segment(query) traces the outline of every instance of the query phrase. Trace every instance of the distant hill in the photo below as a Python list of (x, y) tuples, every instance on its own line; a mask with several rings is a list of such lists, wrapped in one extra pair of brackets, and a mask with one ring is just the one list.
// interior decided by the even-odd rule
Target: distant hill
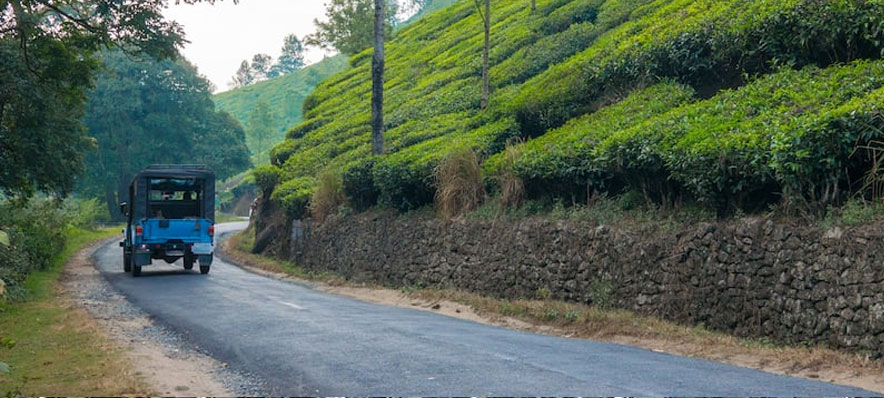
[(346, 55), (337, 55), (308, 66), (298, 71), (273, 79), (254, 84), (249, 86), (221, 93), (214, 96), (214, 100), (218, 109), (228, 112), (243, 124), (248, 135), (248, 120), (249, 116), (259, 102), (264, 101), (269, 104), (276, 117), (273, 126), (275, 137), (268, 141), (269, 145), (265, 148), (250, 148), (255, 154), (267, 152), (273, 144), (282, 140), (285, 132), (288, 128), (302, 121), (302, 105), (306, 96), (310, 94), (317, 84), (328, 77), (346, 69), (348, 65)]

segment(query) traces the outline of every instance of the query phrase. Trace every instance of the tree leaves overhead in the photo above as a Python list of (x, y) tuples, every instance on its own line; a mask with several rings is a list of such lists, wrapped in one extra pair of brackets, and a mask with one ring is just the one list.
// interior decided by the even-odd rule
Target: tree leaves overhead
[(103, 56), (107, 69), (98, 79), (87, 106), (85, 122), (91, 134), (98, 140), (98, 153), (87, 160), (87, 172), (81, 184), (83, 193), (105, 199), (112, 214), (132, 175), (144, 166), (155, 163), (205, 163), (214, 169), (219, 179), (226, 178), (250, 167), (243, 128), (225, 112), (216, 112), (210, 94), (210, 83), (196, 73), (196, 69), (185, 61), (139, 59), (120, 52), (112, 52)]
[[(83, 154), (95, 144), (87, 138), (80, 122), (87, 91), (99, 66), (94, 54), (103, 48), (118, 47), (131, 54), (142, 53), (161, 58), (176, 57), (178, 47), (185, 43), (181, 26), (163, 19), (162, 11), (169, 2), (164, 0), (1, 0), (0, 6), (0, 129), (0, 194), (27, 196), (39, 191), (61, 195), (69, 194), (75, 183), (75, 178), (83, 169)], [(175, 3), (215, 2), (215, 0), (176, 0)]]

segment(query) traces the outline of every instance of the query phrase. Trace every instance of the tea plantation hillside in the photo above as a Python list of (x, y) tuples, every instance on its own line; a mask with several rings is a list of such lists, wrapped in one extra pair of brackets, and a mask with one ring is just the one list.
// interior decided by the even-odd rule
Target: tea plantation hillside
[[(664, 204), (690, 199), (721, 212), (759, 209), (777, 202), (822, 208), (849, 193), (871, 188), (862, 182), (876, 163), (859, 148), (882, 134), (884, 18), (883, 0), (540, 0), (532, 14), (527, 0), (492, 0), (491, 97), (490, 107), (480, 110), (482, 25), (472, 2), (460, 2), (402, 29), (388, 42), (385, 105), (386, 155), (369, 157), (370, 50), (352, 57), (350, 68), (320, 83), (304, 104), (304, 121), (288, 131), (285, 140), (271, 151), (271, 165), (255, 171), (261, 188), (295, 217), (304, 214), (324, 170), (338, 170), (342, 174), (340, 186), (353, 206), (361, 208), (377, 204), (406, 210), (432, 203), (435, 194), (434, 169), (447, 155), (468, 147), (483, 158), (486, 184), (493, 188), (499, 174), (516, 175), (531, 195), (579, 202), (591, 195), (636, 191), (651, 201)], [(507, 142), (528, 141), (505, 151)]]
[[(259, 102), (264, 102), (268, 104), (274, 116), (271, 130), (278, 134), (268, 142), (278, 142), (283, 136), (285, 130), (302, 121), (302, 102), (312, 91), (319, 82), (347, 68), (347, 56), (339, 55), (334, 57), (328, 58), (299, 70), (283, 76), (244, 87), (217, 94), (213, 98), (218, 108), (232, 114), (244, 126), (248, 126), (249, 117)], [(254, 153), (258, 148), (250, 148)], [(249, 143), (256, 140), (249, 139)], [(246, 128), (247, 135), (250, 130)]]

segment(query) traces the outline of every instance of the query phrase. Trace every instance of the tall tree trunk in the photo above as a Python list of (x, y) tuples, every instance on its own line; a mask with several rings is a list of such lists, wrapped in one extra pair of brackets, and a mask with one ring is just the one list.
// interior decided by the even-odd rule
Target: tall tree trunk
[(384, 25), (386, 0), (374, 0), (375, 21), (374, 28), (374, 48), (372, 60), (372, 95), (371, 104), (372, 112), (371, 119), (372, 135), (371, 139), (372, 143), (372, 155), (381, 155), (384, 151), (384, 146), (383, 97), (383, 86), (385, 62), (384, 47)]
[(114, 188), (112, 184), (105, 184), (105, 200), (111, 221), (121, 221), (122, 217), (119, 210), (119, 204), (115, 196)]
[(531, 8), (532, 14), (536, 9), (536, 0), (531, 0)]
[(489, 101), (489, 61), (490, 39), (490, 0), (484, 0), (484, 6), (485, 10), (483, 15), (484, 33), (483, 63), (482, 70), (482, 80), (483, 88), (481, 102), (481, 108), (483, 109), (487, 108)]

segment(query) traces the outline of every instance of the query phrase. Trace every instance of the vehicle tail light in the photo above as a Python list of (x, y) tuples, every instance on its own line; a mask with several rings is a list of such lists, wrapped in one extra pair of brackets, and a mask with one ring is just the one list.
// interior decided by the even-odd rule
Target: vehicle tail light
[(210, 236), (214, 236), (214, 229), (215, 231), (214, 225), (210, 225), (208, 229), (208, 233)]
[(135, 228), (135, 235), (140, 237), (143, 236), (143, 226), (139, 225), (138, 224)]

